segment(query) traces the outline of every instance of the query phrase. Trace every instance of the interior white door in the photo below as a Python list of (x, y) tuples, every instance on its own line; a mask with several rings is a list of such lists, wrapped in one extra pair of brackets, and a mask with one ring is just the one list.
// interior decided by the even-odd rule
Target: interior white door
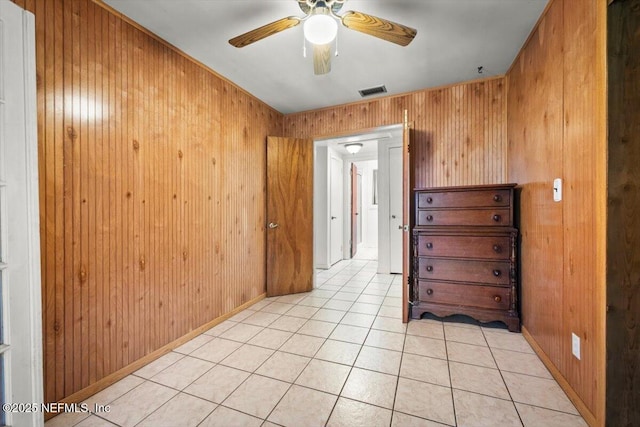
[(402, 273), (402, 267), (403, 217), (403, 176), (402, 147), (390, 147), (389, 150), (389, 237), (390, 262), (390, 273)]
[[(35, 16), (7, 0), (0, 0), (0, 116), (0, 399), (2, 404), (25, 404), (43, 402), (42, 367), (42, 327), (38, 187), (35, 50)], [(0, 425), (29, 426), (44, 425), (43, 414), (39, 411), (4, 411), (0, 411)]]
[(343, 217), (343, 160), (331, 154), (330, 165), (330, 194), (329, 198), (330, 202), (330, 217), (329, 221), (330, 225), (330, 264), (332, 265), (343, 259)]

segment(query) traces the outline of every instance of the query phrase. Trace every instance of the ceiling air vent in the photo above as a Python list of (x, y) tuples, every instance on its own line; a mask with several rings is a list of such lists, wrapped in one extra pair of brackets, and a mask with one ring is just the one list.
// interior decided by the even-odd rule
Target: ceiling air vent
[(386, 87), (384, 85), (380, 85), (375, 87), (359, 90), (361, 97), (365, 97), (375, 95), (375, 94), (386, 93), (387, 91)]

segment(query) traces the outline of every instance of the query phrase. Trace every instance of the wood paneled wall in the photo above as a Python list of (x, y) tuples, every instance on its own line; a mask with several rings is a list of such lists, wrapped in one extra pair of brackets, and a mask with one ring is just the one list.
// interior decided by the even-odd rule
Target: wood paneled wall
[[(521, 185), (520, 196), (519, 222), (521, 238), (520, 254), (521, 258), (521, 322), (534, 337), (555, 365), (559, 366), (569, 342), (558, 338), (563, 335), (562, 286), (563, 277), (562, 205), (553, 201), (552, 184), (554, 178), (562, 177), (563, 106), (562, 99), (563, 88), (562, 69), (562, 39), (563, 23), (560, 3), (553, 3), (523, 52), (508, 74), (509, 89), (507, 118), (508, 134), (508, 178)], [(547, 309), (547, 304), (539, 304), (541, 299), (555, 305), (553, 309)]]
[[(520, 209), (522, 296), (522, 313), (523, 325), (565, 382), (574, 392), (573, 397), (586, 419), (593, 424), (602, 425), (604, 405), (604, 335), (605, 289), (606, 125), (605, 101), (606, 91), (604, 54), (606, 3), (598, 0), (553, 0), (508, 74), (508, 180), (522, 184)], [(553, 202), (553, 178), (563, 178), (563, 201)], [(571, 332), (581, 338), (581, 361), (571, 355)]]
[(36, 14), (39, 158), (42, 255), (45, 402), (58, 401), (89, 386), (265, 292), (265, 136), (281, 134), (282, 115), (145, 32), (90, 0), (15, 1)]
[(376, 127), (403, 123), (404, 109), (408, 110), (409, 121), (413, 123), (412, 158), (416, 165), (415, 187), (504, 183), (506, 178), (506, 90), (503, 76), (440, 88), (422, 90), (399, 96), (393, 96), (317, 110), (287, 115), (284, 119), (283, 134), (292, 137), (309, 138), (346, 134)]
[(607, 342), (607, 369), (606, 373), (607, 389), (606, 426), (640, 426), (640, 365), (640, 329), (638, 323), (640, 307), (640, 219), (637, 215), (640, 210), (640, 151), (640, 54), (640, 0), (626, 0), (612, 3), (608, 8), (608, 86), (609, 96), (608, 107), (609, 127), (608, 156), (607, 265), (607, 320), (606, 338)]

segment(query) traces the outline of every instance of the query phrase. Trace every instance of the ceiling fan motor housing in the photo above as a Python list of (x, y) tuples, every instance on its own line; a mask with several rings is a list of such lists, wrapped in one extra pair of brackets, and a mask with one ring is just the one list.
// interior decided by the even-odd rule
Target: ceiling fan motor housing
[(338, 12), (342, 7), (346, 0), (298, 0), (298, 4), (301, 10), (308, 16), (313, 10), (327, 9), (328, 11), (329, 7), (334, 14)]

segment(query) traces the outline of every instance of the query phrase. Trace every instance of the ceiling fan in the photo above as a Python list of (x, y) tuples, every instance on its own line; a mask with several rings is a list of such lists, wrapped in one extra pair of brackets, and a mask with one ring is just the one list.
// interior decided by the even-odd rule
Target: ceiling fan
[(330, 56), (331, 43), (336, 36), (339, 20), (345, 27), (403, 46), (407, 46), (417, 34), (417, 30), (391, 21), (355, 11), (348, 11), (341, 15), (337, 14), (347, 0), (295, 0), (305, 16), (301, 18), (290, 16), (265, 25), (228, 40), (230, 44), (238, 48), (243, 47), (287, 29), (297, 26), (304, 21), (304, 31), (305, 39), (313, 44), (314, 74), (327, 74), (330, 70)]

